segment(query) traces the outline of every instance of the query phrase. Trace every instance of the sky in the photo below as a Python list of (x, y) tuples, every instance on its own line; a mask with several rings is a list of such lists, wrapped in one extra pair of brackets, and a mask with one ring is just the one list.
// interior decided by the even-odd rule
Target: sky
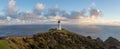
[(0, 22), (1, 20), (0, 24), (52, 24), (56, 23), (57, 18), (58, 19), (62, 19), (64, 24), (70, 24), (73, 20), (76, 21), (78, 20), (80, 22), (76, 22), (73, 24), (82, 24), (80, 23), (88, 24), (109, 24), (107, 23), (114, 25), (119, 24), (120, 22), (120, 13), (119, 15), (120, 11), (120, 5), (119, 7), (120, 3), (119, 4), (120, 0), (0, 0)]

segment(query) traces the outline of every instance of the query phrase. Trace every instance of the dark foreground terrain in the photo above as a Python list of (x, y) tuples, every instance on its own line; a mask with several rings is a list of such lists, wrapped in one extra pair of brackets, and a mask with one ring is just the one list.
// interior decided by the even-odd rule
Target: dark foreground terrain
[(90, 36), (86, 37), (85, 37), (81, 35), (75, 34), (77, 33), (70, 32), (66, 30), (62, 29), (64, 30), (59, 30), (51, 29), (47, 32), (43, 32), (32, 36), (20, 37), (14, 37), (16, 36), (10, 37), (5, 37), (1, 38), (0, 43), (0, 49), (120, 49), (120, 43), (117, 39), (110, 37), (105, 41), (103, 41), (99, 38), (95, 39), (92, 39)]

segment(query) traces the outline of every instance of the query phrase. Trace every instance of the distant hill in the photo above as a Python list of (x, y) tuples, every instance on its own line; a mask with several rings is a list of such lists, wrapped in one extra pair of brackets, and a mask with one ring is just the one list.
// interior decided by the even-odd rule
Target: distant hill
[(85, 37), (81, 35), (75, 34), (77, 33), (69, 32), (69, 31), (64, 29), (62, 30), (51, 29), (47, 32), (44, 32), (36, 34), (32, 36), (22, 37), (6, 37), (1, 39), (1, 40), (5, 40), (7, 44), (7, 47), (13, 49), (120, 49), (119, 47), (120, 43), (118, 40), (111, 37), (109, 38), (104, 42), (99, 38), (95, 39), (92, 39), (90, 36), (86, 37)]

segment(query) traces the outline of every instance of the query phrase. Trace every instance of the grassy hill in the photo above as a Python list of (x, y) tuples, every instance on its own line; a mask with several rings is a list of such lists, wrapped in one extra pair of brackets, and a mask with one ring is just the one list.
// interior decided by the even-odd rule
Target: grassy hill
[(0, 49), (11, 49), (9, 45), (6, 40), (0, 40)]
[[(109, 46), (104, 43), (101, 39), (97, 38), (98, 39), (93, 39), (89, 36), (90, 37), (85, 37), (81, 35), (75, 34), (77, 33), (70, 32), (66, 30), (62, 29), (64, 30), (59, 30), (51, 29), (47, 32), (44, 32), (36, 34), (36, 35), (24, 37), (6, 37), (2, 40), (0, 42), (0, 48), (4, 47), (2, 48), (5, 49), (11, 49), (9, 48), (14, 49), (108, 49), (109, 47)], [(108, 43), (107, 44), (110, 42), (108, 40)]]

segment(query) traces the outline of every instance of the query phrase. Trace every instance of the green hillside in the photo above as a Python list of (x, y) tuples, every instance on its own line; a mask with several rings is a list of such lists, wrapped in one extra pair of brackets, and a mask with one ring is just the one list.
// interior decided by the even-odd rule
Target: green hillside
[[(9, 48), (14, 49), (111, 49), (110, 46), (106, 45), (108, 44), (111, 45), (109, 44), (112, 40), (113, 42), (114, 40), (112, 39), (111, 38), (109, 43), (109, 41), (109, 40), (105, 41), (108, 43), (104, 43), (100, 38), (94, 39), (93, 40), (90, 36), (86, 37), (85, 37), (81, 35), (75, 34), (77, 33), (70, 32), (66, 30), (59, 30), (51, 29), (47, 32), (44, 32), (36, 34), (37, 35), (22, 37), (5, 37), (3, 41), (2, 39), (0, 42), (0, 48), (7, 49), (11, 49)], [(118, 47), (112, 47), (112, 49), (119, 49), (119, 45)], [(111, 43), (113, 44), (115, 42)], [(118, 40), (117, 42), (119, 42)]]
[(9, 45), (6, 40), (0, 40), (0, 49), (11, 49)]

